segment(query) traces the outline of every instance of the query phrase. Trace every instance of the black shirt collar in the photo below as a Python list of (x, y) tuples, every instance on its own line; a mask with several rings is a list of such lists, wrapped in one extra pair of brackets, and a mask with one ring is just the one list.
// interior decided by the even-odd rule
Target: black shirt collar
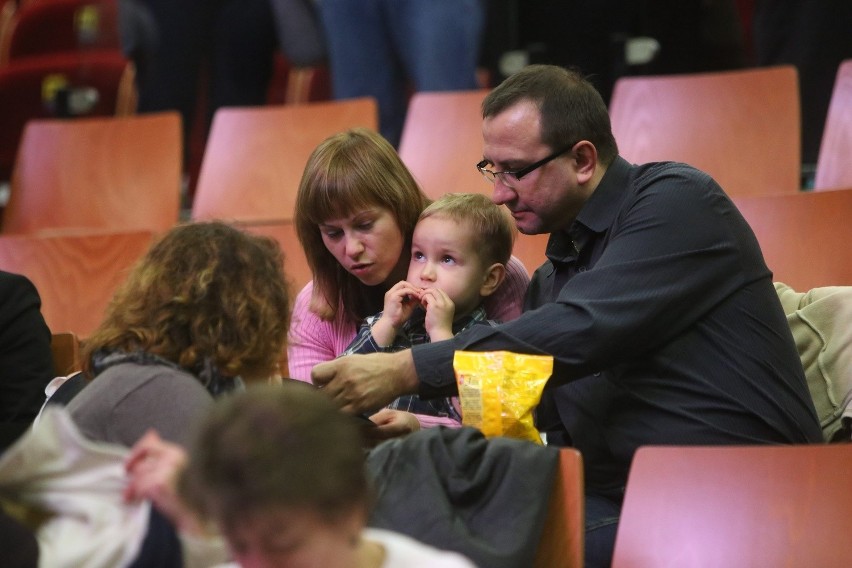
[(604, 232), (612, 225), (619, 210), (621, 201), (626, 197), (632, 168), (631, 164), (618, 155), (607, 169), (597, 187), (585, 204), (574, 221), (568, 229), (553, 233), (548, 241), (547, 256), (551, 260), (564, 262), (575, 259), (589, 237), (589, 232), (600, 234)]

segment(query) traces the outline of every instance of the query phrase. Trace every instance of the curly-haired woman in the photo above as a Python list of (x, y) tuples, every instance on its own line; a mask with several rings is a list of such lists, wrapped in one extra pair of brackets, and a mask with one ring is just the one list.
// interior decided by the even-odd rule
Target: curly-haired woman
[(84, 370), (91, 381), (67, 406), (86, 438), (132, 446), (152, 427), (164, 438), (184, 446), (189, 437), (188, 425), (207, 410), (216, 395), (239, 387), (244, 382), (266, 380), (277, 375), (287, 330), (289, 300), (280, 250), (272, 239), (249, 235), (222, 222), (183, 224), (172, 229), (148, 251), (116, 293), (99, 328), (84, 342)]

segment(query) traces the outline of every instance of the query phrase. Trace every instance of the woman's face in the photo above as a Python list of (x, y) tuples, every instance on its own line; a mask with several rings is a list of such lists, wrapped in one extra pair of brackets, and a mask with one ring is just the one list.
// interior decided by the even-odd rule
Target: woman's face
[(404, 278), (408, 258), (401, 259), (405, 243), (405, 239), (391, 211), (381, 207), (371, 207), (342, 218), (328, 219), (319, 226), (325, 246), (338, 262), (351, 274), (368, 287), (386, 283), (391, 277), (395, 281)]
[(349, 568), (357, 565), (356, 558), (364, 516), (357, 510), (333, 522), (323, 518), (315, 511), (276, 508), (248, 515), (240, 520), (237, 527), (227, 532), (226, 536), (234, 560), (243, 568)]

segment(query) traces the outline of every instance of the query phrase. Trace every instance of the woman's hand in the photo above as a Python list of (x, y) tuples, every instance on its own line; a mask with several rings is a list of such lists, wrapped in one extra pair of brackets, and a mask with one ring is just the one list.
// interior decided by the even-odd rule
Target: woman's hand
[(180, 499), (177, 493), (177, 481), (188, 461), (188, 455), (182, 446), (163, 440), (154, 430), (150, 430), (134, 445), (125, 463), (125, 468), (128, 474), (128, 483), (124, 491), (124, 497), (126, 501), (149, 499), (163, 515), (167, 517), (179, 531), (186, 534), (203, 535), (202, 526), (197, 517)]

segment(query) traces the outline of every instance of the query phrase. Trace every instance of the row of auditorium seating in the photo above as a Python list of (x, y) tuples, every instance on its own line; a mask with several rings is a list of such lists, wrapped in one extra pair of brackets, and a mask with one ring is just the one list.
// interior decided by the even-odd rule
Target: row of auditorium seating
[[(792, 65), (734, 71), (649, 77), (643, 76), (623, 77), (616, 82), (610, 105), (612, 127), (622, 156), (635, 163), (665, 160), (683, 161), (710, 173), (729, 194), (736, 197), (777, 193), (794, 193), (801, 190), (801, 113), (796, 69)], [(488, 191), (469, 162), (476, 158), (471, 149), (481, 147), (479, 107), (488, 90), (461, 93), (421, 93), (412, 97), (399, 151), (429, 196), (445, 193), (448, 183), (472, 190)], [(852, 59), (839, 66), (818, 163), (814, 190), (852, 187), (852, 94)], [(428, 128), (412, 126), (428, 124)]]
[[(71, 120), (38, 120), (29, 122), (22, 136), (11, 183), (9, 202), (3, 214), (2, 233), (36, 233), (45, 231), (126, 228), (163, 230), (178, 222), (182, 147), (180, 117), (173, 111), (119, 118), (99, 118)], [(311, 104), (221, 109), (214, 119), (199, 180), (199, 186), (189, 214), (192, 219), (220, 218), (249, 223), (292, 219), (296, 190), (310, 152), (324, 139), (334, 133), (353, 127), (377, 128), (377, 109), (373, 98)], [(89, 204), (85, 211), (78, 210), (81, 202)]]
[[(136, 111), (135, 69), (122, 53), (118, 33), (116, 0), (5, 0), (0, 7), (0, 181), (16, 186), (10, 206), (3, 211), (5, 222), (0, 239), (0, 269), (25, 274), (34, 282), (42, 298), (42, 312), (54, 334), (53, 349), (59, 372), (65, 374), (79, 367), (79, 337), (85, 337), (99, 324), (111, 296), (131, 266), (148, 248), (157, 233), (173, 225), (178, 219), (182, 143), (177, 116), (169, 114), (133, 117)], [(52, 119), (76, 116), (110, 118), (67, 121)]]
[[(23, 135), (1, 233), (51, 235), (55, 240), (88, 230), (161, 232), (178, 221), (181, 143), (179, 118), (174, 113), (117, 118), (32, 121)], [(235, 221), (253, 231), (276, 237), (284, 248), (294, 288), (302, 286), (311, 275), (292, 225), (293, 198), (308, 152), (327, 135), (354, 126), (376, 127), (376, 108), (372, 98), (297, 105), (223, 109), (214, 118), (190, 219), (222, 218)], [(840, 245), (849, 235), (849, 226), (839, 216), (850, 209), (850, 190), (803, 192), (787, 182), (783, 191), (730, 191), (738, 205), (755, 230), (776, 278), (800, 289), (833, 284), (850, 284), (852, 263), (844, 262)], [(413, 98), (399, 153), (430, 197), (450, 190), (491, 192), (472, 165), (482, 144), (478, 109), (485, 91), (460, 93), (417, 93)], [(515, 253), (531, 271), (543, 261), (546, 236), (518, 236)], [(756, 157), (723, 160), (718, 166), (744, 164), (759, 169)], [(834, 115), (849, 117), (849, 103), (838, 97), (832, 107)], [(75, 320), (72, 313), (59, 328), (86, 334), (92, 325), (64, 327)], [(778, 74), (789, 84), (790, 69), (754, 70), (757, 75)], [(840, 139), (851, 129), (831, 126), (825, 136)], [(711, 124), (723, 122), (718, 116), (701, 131), (714, 138), (724, 135), (724, 127), (709, 134)], [(40, 289), (52, 287), (48, 270), (35, 280)], [(848, 91), (849, 79), (840, 77), (837, 92)], [(8, 253), (0, 268), (15, 269)], [(691, 134), (681, 139), (681, 147), (696, 137)], [(3, 238), (7, 242), (22, 242), (25, 237)], [(53, 301), (46, 300), (46, 310), (51, 313)], [(833, 160), (844, 167), (849, 160)], [(621, 144), (628, 158), (631, 149)]]
[[(683, 568), (778, 566), (840, 568), (849, 564), (845, 520), (852, 502), (852, 495), (842, 473), (852, 462), (852, 444), (828, 444), (820, 445), (736, 446), (650, 446), (639, 448), (631, 464), (615, 544), (612, 568), (658, 568), (665, 565)], [(550, 497), (550, 508), (536, 556), (536, 568), (578, 568), (583, 565), (584, 523), (582, 456), (575, 449), (561, 448), (558, 476)]]
[(18, 142), (27, 120), (42, 118), (85, 116), (108, 116), (132, 114), (136, 112), (135, 68), (122, 52), (118, 32), (118, 0), (5, 0), (0, 7), (0, 183), (9, 180)]
[[(30, 277), (42, 295), (44, 316), (52, 330), (72, 331), (84, 338), (95, 328), (113, 291), (128, 269), (146, 250), (157, 231), (140, 229), (128, 230), (113, 228), (82, 233), (78, 231), (52, 231), (35, 235), (0, 235), (0, 269), (24, 274)], [(783, 195), (735, 198), (735, 202), (754, 230), (774, 278), (800, 290), (833, 285), (852, 285), (852, 263), (845, 243), (852, 241), (852, 226), (846, 218), (852, 209), (852, 189)], [(275, 219), (256, 222), (238, 222), (248, 231), (277, 239), (284, 251), (286, 271), (293, 290), (297, 291), (310, 279), (311, 273), (290, 219)], [(543, 261), (545, 237), (519, 235), (514, 252), (531, 271)], [(77, 209), (87, 209), (88, 205), (79, 203)]]
[[(0, 184), (9, 180), (18, 143), (26, 122), (32, 119), (110, 116), (135, 114), (138, 101), (135, 66), (123, 51), (119, 35), (118, 0), (0, 0)], [(323, 65), (306, 68), (293, 67), (280, 52), (276, 52), (267, 98), (268, 104), (290, 104), (331, 99), (329, 70)], [(206, 137), (206, 121), (197, 121), (185, 143), (190, 163), (183, 168), (192, 173), (192, 184), (199, 165)]]
[[(26, 127), (18, 153), (0, 237), (0, 268), (28, 275), (42, 295), (44, 317), (52, 330), (71, 331), (83, 339), (95, 329), (115, 288), (158, 233), (178, 223), (181, 182), (181, 123), (178, 114), (168, 112), (127, 117), (32, 121)], [(295, 233), (292, 216), (294, 194), (310, 151), (331, 133), (357, 126), (377, 129), (377, 108), (372, 98), (346, 101), (247, 109), (224, 109), (217, 114), (201, 178), (201, 190), (189, 217), (195, 220), (224, 218), (250, 231), (275, 238), (284, 249), (287, 275), (294, 293), (310, 280), (311, 273)]]
[[(623, 77), (616, 83), (611, 102), (612, 126), (624, 156), (636, 163), (670, 158), (692, 164), (712, 174), (732, 196), (796, 191), (801, 182), (801, 118), (796, 69), (790, 66), (722, 72), (652, 77)], [(0, 129), (11, 142), (0, 144), (0, 169), (11, 164), (24, 119), (52, 113), (44, 98), (60, 87), (47, 85), (45, 77), (63, 76), (68, 85), (89, 84), (99, 92), (97, 107), (85, 111), (89, 114), (134, 113), (136, 95), (132, 91), (132, 67), (122, 58), (117, 33), (115, 0), (28, 0), (0, 26), (0, 67), (14, 59), (22, 63), (0, 73), (0, 120), (12, 121)], [(478, 122), (468, 131), (467, 125), (476, 115), (483, 92), (466, 94), (467, 102), (436, 102), (442, 112), (436, 113), (425, 99), (420, 108), (413, 104), (410, 112), (415, 122), (424, 114), (433, 121), (432, 132), (444, 129), (443, 144), (437, 146), (428, 138), (428, 153), (415, 141), (403, 140), (400, 153), (413, 161), (412, 170), (420, 171), (426, 191), (443, 192), (449, 178), (463, 186), (477, 174), (459, 160), (480, 144)], [(849, 130), (829, 114), (827, 124), (840, 124), (833, 130), (827, 127), (816, 180), (816, 188), (850, 187), (848, 168)], [(302, 102), (328, 96), (327, 72), (322, 68), (286, 69), (288, 93), (281, 102)], [(834, 100), (849, 92), (849, 76), (851, 63), (839, 69)], [(28, 85), (30, 109), (17, 109), (12, 99), (21, 91), (23, 82)], [(449, 171), (432, 167), (435, 162), (450, 164)], [(55, 54), (61, 53), (65, 70), (53, 68), (59, 64)], [(95, 68), (111, 65), (110, 77)], [(6, 0), (6, 6), (15, 6), (15, 0)], [(832, 114), (844, 114), (833, 105)], [(3, 91), (4, 79), (10, 88)]]
[[(622, 77), (615, 86), (611, 103), (612, 124), (624, 156), (635, 162), (669, 159), (682, 160), (710, 172), (733, 196), (791, 191), (800, 188), (800, 109), (797, 72), (791, 65), (773, 68), (652, 77)], [(0, 25), (0, 68), (12, 61), (36, 58), (44, 66), (43, 55), (85, 53), (91, 58), (104, 56), (103, 50), (120, 55), (116, 0), (6, 0)], [(296, 69), (285, 83), (305, 96), (287, 94), (282, 102), (298, 102), (328, 96), (326, 71), (322, 68)], [(837, 177), (836, 168), (844, 166), (846, 153), (831, 150), (849, 129), (840, 127), (827, 133), (816, 188), (852, 186)], [(461, 104), (448, 114), (439, 117), (452, 143), (443, 146), (445, 153), (463, 157), (465, 152), (454, 152), (464, 141), (466, 150), (470, 148), (466, 136), (453, 136), (454, 128), (471, 120)], [(835, 91), (848, 91), (844, 81), (839, 76)], [(94, 76), (94, 58), (81, 67), (89, 67), (89, 76)], [(103, 104), (97, 113), (108, 113), (116, 106)], [(124, 102), (122, 112), (132, 112), (132, 103)], [(1, 113), (24, 118), (29, 113)], [(17, 128), (1, 128), (10, 135)], [(434, 154), (435, 146), (420, 156)], [(437, 181), (442, 189), (446, 184), (445, 178)], [(428, 179), (424, 184), (428, 192), (432, 186)], [(464, 176), (450, 178), (466, 183)], [(43, 100), (32, 97), (42, 108)], [(475, 102), (476, 94), (468, 95)]]
[[(623, 77), (616, 83), (611, 102), (612, 126), (624, 156), (636, 163), (671, 158), (692, 164), (712, 174), (732, 196), (799, 190), (801, 178), (801, 118), (796, 69), (790, 66), (659, 77)], [(97, 58), (107, 58), (106, 48), (114, 60), (120, 54), (115, 21), (115, 0), (29, 0), (13, 15), (0, 44), (0, 66), (11, 57), (29, 62), (23, 68), (39, 64), (38, 79), (30, 81), (31, 91), (48, 92), (42, 80), (50, 64), (41, 56), (65, 49), (63, 56), (72, 58), (68, 51), (76, 44), (89, 60), (79, 68), (93, 78)], [(444, 192), (448, 178), (463, 186), (477, 174), (461, 161), (479, 142), (478, 103), (486, 91), (466, 93), (460, 101), (443, 102), (439, 93), (434, 104), (430, 104), (427, 97), (411, 107), (412, 121), (431, 120), (430, 137), (443, 128), (442, 144), (436, 146), (432, 138), (426, 138), (428, 152), (415, 140), (403, 140), (401, 152), (429, 192)], [(848, 130), (841, 125), (833, 130), (827, 127), (816, 180), (816, 188), (852, 186), (843, 176), (847, 176)], [(321, 68), (290, 70), (286, 86), (301, 91), (303, 96), (288, 94), (283, 102), (299, 102), (328, 94), (311, 93), (318, 85), (327, 87), (327, 73)], [(47, 106), (41, 97), (28, 96), (32, 108), (24, 112), (4, 112), (0, 118), (13, 116), (20, 124), (0, 125), (8, 138), (17, 138), (26, 116), (43, 116)], [(103, 102), (89, 113), (133, 112), (133, 95), (127, 87), (132, 81), (132, 65), (124, 78), (123, 101), (119, 105)], [(849, 64), (839, 70), (834, 100), (850, 90), (842, 75), (852, 73)], [(55, 41), (25, 41), (27, 37), (46, 35), (43, 28), (52, 25), (60, 30)], [(108, 95), (100, 98), (117, 102), (118, 90), (101, 84), (96, 87)], [(112, 84), (123, 68), (121, 62), (113, 61)], [(450, 165), (450, 169), (430, 167), (436, 162)], [(15, 148), (13, 144), (0, 144), (0, 159), (4, 148)], [(50, 18), (47, 7), (57, 6)], [(0, 108), (12, 109), (11, 100)], [(839, 123), (829, 115), (827, 123)], [(0, 100), (4, 90), (0, 79)], [(832, 107), (833, 114), (844, 114)]]
[[(34, 282), (42, 298), (42, 313), (54, 333), (52, 345), (58, 372), (64, 374), (79, 368), (79, 338), (87, 336), (100, 322), (109, 300), (133, 263), (148, 249), (156, 234), (177, 222), (179, 200), (170, 198), (180, 190), (182, 142), (176, 117), (164, 114), (130, 119), (136, 112), (135, 68), (122, 52), (118, 32), (117, 0), (0, 0), (0, 182), (15, 185), (13, 204), (4, 210), (0, 251), (0, 269), (25, 274)], [(110, 118), (103, 120), (52, 120), (77, 116)], [(91, 187), (96, 198), (82, 190)]]

